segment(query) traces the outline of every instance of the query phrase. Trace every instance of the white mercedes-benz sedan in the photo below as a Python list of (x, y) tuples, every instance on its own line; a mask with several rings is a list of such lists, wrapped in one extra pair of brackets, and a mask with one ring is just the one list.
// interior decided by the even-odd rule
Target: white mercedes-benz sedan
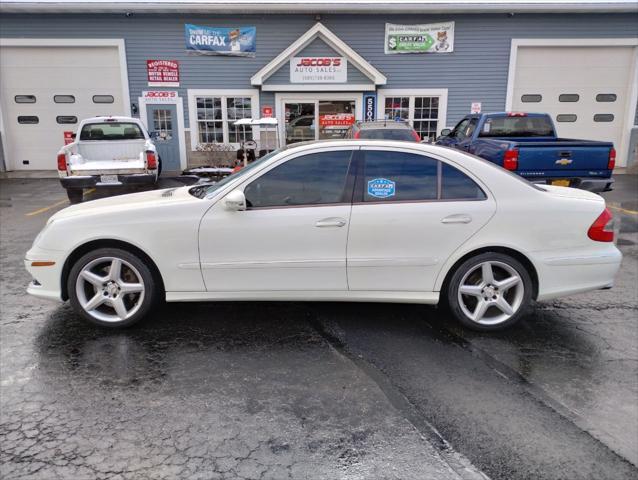
[(115, 327), (133, 325), (161, 301), (278, 300), (398, 302), (445, 305), (464, 326), (480, 330), (495, 330), (509, 326), (519, 320), (531, 302), (612, 286), (622, 255), (615, 246), (610, 213), (601, 197), (583, 190), (549, 186), (538, 187), (499, 167), (474, 156), (443, 147), (403, 142), (350, 140), (301, 144), (274, 152), (216, 184), (159, 190), (101, 199), (67, 208), (52, 216), (26, 255), (25, 266), (34, 278), (27, 291), (36, 296), (70, 302), (75, 310), (89, 321), (102, 326)]

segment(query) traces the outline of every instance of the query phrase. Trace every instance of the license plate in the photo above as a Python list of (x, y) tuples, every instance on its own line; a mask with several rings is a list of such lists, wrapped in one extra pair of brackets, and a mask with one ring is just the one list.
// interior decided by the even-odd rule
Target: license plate
[(119, 183), (118, 176), (116, 175), (101, 175), (100, 178), (100, 182), (108, 184)]
[(570, 181), (566, 179), (560, 179), (558, 180), (553, 180), (551, 181), (551, 185), (567, 187), (569, 187), (570, 183)]

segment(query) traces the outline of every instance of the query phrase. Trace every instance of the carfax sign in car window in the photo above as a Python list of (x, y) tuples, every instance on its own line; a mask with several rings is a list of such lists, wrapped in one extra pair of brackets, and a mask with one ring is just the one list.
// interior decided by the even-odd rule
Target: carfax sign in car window
[(395, 182), (388, 179), (382, 178), (378, 178), (368, 181), (367, 191), (370, 196), (377, 198), (386, 198), (394, 196), (396, 192), (396, 187)]

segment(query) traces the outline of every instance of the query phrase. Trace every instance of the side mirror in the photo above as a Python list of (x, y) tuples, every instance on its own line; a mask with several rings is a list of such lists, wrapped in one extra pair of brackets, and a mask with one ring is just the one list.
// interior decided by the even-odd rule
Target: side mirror
[(224, 200), (224, 204), (226, 209), (232, 211), (242, 211), (246, 210), (246, 200), (245, 196), (243, 192), (239, 190), (233, 190), (226, 196)]
[(441, 137), (445, 137), (447, 136), (451, 133), (451, 129), (447, 128), (443, 128), (440, 135)]

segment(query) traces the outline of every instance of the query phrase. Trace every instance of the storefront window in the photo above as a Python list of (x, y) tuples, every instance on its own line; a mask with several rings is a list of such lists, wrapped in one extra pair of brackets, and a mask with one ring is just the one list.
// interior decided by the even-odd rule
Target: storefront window
[(319, 139), (339, 139), (344, 138), (345, 134), (348, 129), (355, 121), (355, 102), (352, 100), (344, 101), (319, 101)]
[(414, 102), (414, 106), (413, 127), (422, 139), (432, 139), (436, 138), (438, 122), (438, 117), (439, 97), (415, 97)]
[[(242, 130), (232, 125), (239, 119), (252, 117), (252, 101), (251, 97), (227, 97), (205, 96), (206, 97), (196, 97), (198, 135), (199, 143), (224, 143), (224, 137), (226, 133), (228, 143), (239, 143), (244, 140), (244, 134)], [(253, 140), (253, 133), (252, 128), (245, 128), (245, 140)]]
[(285, 128), (286, 144), (288, 144), (305, 141), (315, 140), (315, 102), (310, 103), (285, 103)]
[(409, 109), (410, 97), (386, 97), (385, 102), (385, 119), (395, 120), (399, 119), (404, 120), (409, 120)]

